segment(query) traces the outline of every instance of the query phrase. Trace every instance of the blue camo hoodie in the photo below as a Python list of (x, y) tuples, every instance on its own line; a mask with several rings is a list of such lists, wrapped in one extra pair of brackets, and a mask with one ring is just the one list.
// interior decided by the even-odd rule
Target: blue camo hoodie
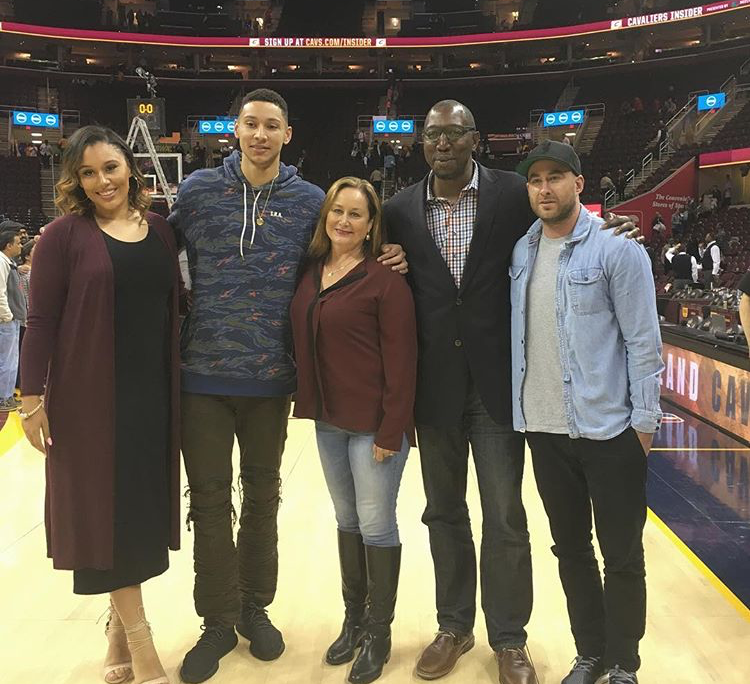
[[(308, 247), (325, 195), (320, 188), (300, 178), (295, 167), (282, 164), (275, 182), (254, 190), (241, 172), (241, 151), (236, 151), (224, 160), (223, 168), (196, 170), (183, 181), (169, 219), (186, 246), (192, 287), (192, 306), (181, 330), (182, 388), (185, 392), (242, 396), (277, 396), (292, 393), (296, 387), (295, 369), (291, 354), (291, 330), (288, 311), (294, 292), (298, 270)], [(253, 219), (262, 213), (264, 223), (259, 227)]]

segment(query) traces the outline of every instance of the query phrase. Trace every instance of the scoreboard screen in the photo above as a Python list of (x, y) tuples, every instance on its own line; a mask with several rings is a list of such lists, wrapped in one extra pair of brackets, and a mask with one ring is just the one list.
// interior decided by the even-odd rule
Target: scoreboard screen
[(152, 98), (146, 99), (134, 98), (127, 100), (127, 111), (129, 123), (135, 117), (140, 117), (145, 121), (149, 130), (155, 133), (166, 134), (165, 107), (165, 102), (164, 98)]

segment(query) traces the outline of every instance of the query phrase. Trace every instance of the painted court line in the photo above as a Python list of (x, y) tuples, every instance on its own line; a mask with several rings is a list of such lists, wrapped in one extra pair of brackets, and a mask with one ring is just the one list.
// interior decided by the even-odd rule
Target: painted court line
[(663, 521), (649, 508), (647, 512), (649, 520), (651, 520), (692, 564), (701, 572), (720, 594), (729, 602), (746, 621), (750, 622), (750, 608), (743, 603), (700, 559), (670, 528), (667, 524)]
[(24, 435), (20, 419), (17, 413), (13, 412), (8, 415), (5, 425), (0, 430), (0, 456), (10, 451)]
[(700, 448), (678, 447), (662, 447), (660, 448), (651, 448), (650, 451), (661, 452), (670, 452), (674, 451), (685, 452), (750, 452), (750, 448), (745, 447), (727, 448)]

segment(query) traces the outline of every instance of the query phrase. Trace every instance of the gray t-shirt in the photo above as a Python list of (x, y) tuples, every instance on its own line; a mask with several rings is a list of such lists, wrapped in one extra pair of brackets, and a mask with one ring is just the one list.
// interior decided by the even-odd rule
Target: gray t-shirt
[(568, 236), (552, 239), (542, 234), (535, 263), (528, 282), (526, 313), (526, 373), (522, 390), (522, 406), (527, 431), (560, 434), (568, 434), (569, 430), (564, 406), (562, 372), (559, 351), (559, 337), (557, 329), (555, 301), (556, 297), (560, 252)]

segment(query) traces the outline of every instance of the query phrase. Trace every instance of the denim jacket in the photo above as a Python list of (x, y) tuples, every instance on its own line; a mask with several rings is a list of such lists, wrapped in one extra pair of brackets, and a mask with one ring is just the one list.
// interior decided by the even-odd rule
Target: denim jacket
[[(661, 418), (659, 377), (663, 368), (661, 339), (650, 262), (643, 247), (635, 241), (601, 230), (602, 221), (582, 206), (577, 223), (561, 250), (556, 295), (556, 313), (565, 410), (570, 438), (605, 440), (615, 437), (631, 425), (638, 432), (652, 433), (658, 428)], [(516, 430), (524, 432), (526, 427), (522, 407), (522, 392), (526, 363), (525, 348), (527, 285), (537, 254), (542, 229), (541, 220), (537, 220), (525, 236), (516, 243), (511, 261), (513, 423)]]

